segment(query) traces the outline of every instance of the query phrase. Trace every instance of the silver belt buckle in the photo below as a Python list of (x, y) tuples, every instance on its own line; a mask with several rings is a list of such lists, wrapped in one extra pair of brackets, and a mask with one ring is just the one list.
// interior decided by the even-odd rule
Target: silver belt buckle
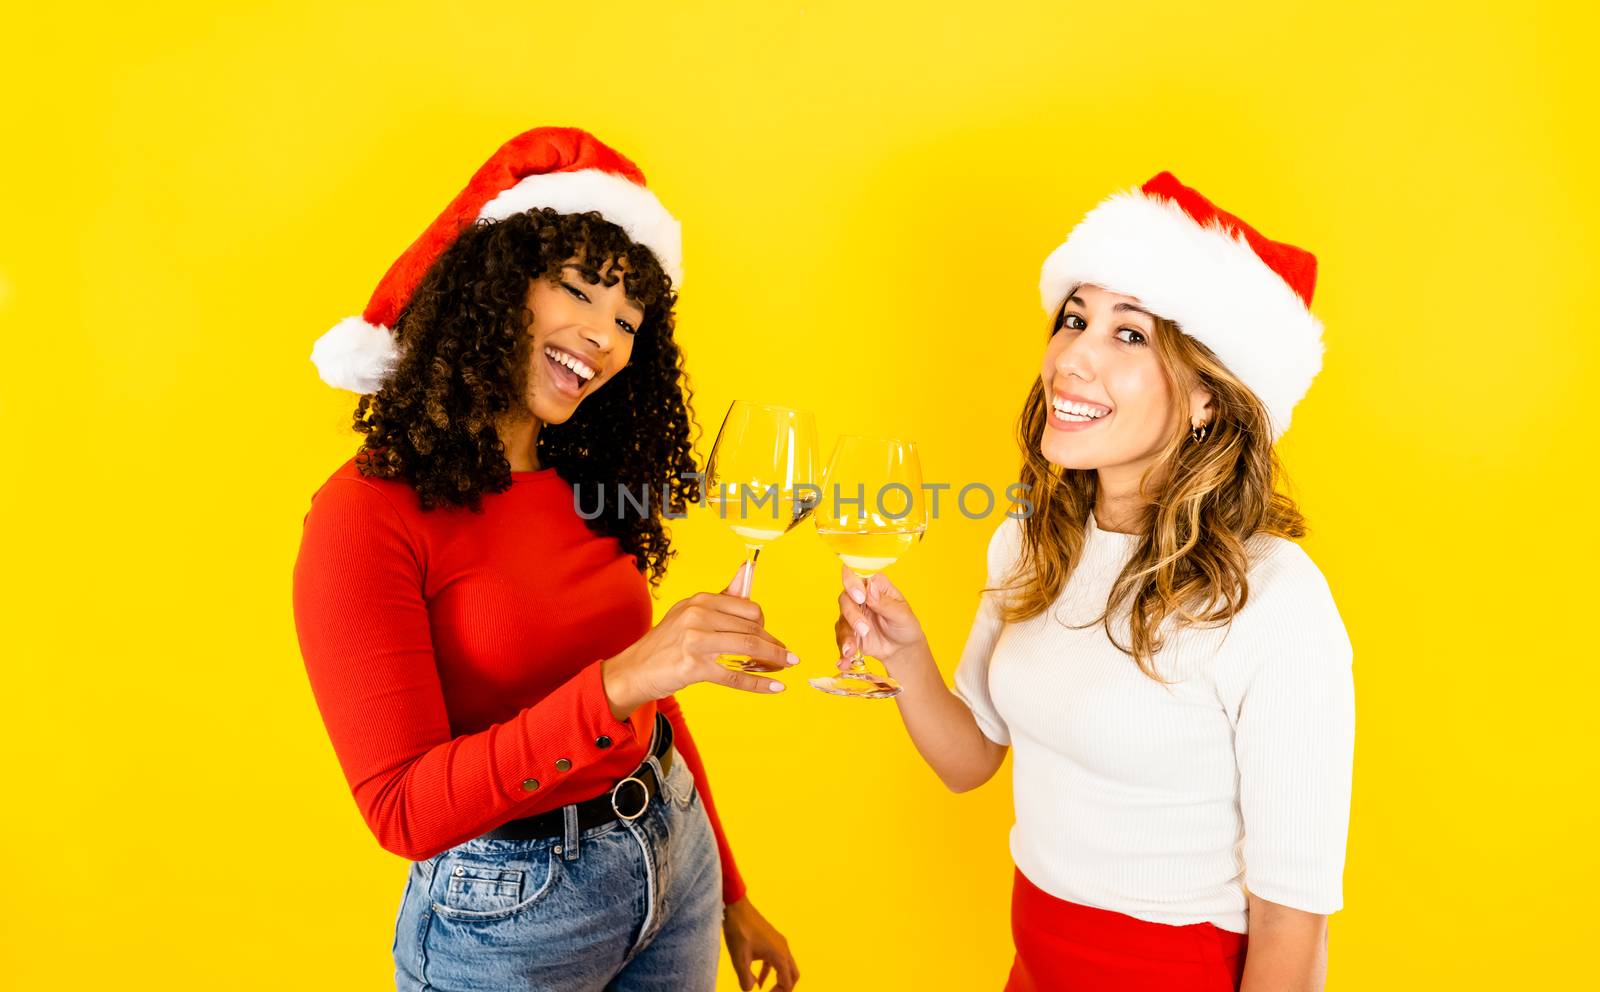
[[(637, 777), (631, 775), (618, 781), (611, 790), (610, 799), (614, 813), (620, 818), (626, 821), (631, 822), (642, 816), (648, 807), (650, 796), (648, 788), (644, 782)], [(623, 812), (618, 803), (618, 794), (624, 785), (631, 782), (638, 786), (643, 798), (637, 811), (630, 814)]]

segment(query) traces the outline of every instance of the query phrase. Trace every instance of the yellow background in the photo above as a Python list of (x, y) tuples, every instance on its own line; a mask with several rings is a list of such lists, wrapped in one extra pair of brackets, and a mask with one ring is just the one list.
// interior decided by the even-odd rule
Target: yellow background
[[(1168, 168), (1270, 234), (1317, 251), (1327, 363), (1281, 448), (1314, 532), (1306, 546), (1330, 580), (1356, 647), (1359, 723), (1345, 909), (1332, 919), (1331, 990), (1552, 988), (1590, 972), (1597, 861), (1592, 532), (1595, 345), (1594, 16), (1574, 4), (1194, 4), (1104, 4), (449, 4), (24, 5), (9, 11), (0, 56), (5, 102), (0, 278), (6, 695), (0, 986), (19, 989), (377, 989), (390, 987), (389, 945), (405, 864), (373, 842), (345, 788), (304, 677), (290, 612), (290, 571), (310, 493), (354, 448), (353, 397), (322, 386), (306, 356), (317, 334), (362, 307), (377, 278), (501, 140), (535, 123), (578, 123), (635, 157), (687, 230), (681, 325), (700, 424), (709, 435), (735, 395), (813, 408), (826, 446), (841, 431), (902, 432), (923, 442), (929, 478), (1005, 484), (1017, 468), (1010, 430), (1044, 343), (1035, 284), (1040, 260), (1101, 195)], [(755, 903), (789, 935), (809, 989), (997, 989), (1009, 963), (1009, 771), (976, 794), (948, 795), (912, 751), (892, 704), (836, 700), (794, 679), (789, 694), (760, 699), (699, 686), (683, 694)], [(894, 574), (919, 609), (948, 670), (966, 633), (991, 524), (947, 515)], [(836, 566), (811, 533), (795, 533), (768, 550), (755, 597), (813, 673), (829, 665)], [(726, 581), (742, 552), (733, 536), (699, 517), (676, 528), (680, 551), (660, 605)]]

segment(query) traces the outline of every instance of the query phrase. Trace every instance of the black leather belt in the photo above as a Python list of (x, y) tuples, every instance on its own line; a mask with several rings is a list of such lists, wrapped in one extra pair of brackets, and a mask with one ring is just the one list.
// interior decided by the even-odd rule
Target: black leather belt
[[(642, 815), (660, 791), (660, 784), (650, 763), (645, 760), (629, 775), (618, 781), (611, 790), (576, 804), (578, 829), (582, 831), (619, 819), (631, 821)], [(562, 836), (565, 831), (564, 807), (510, 821), (480, 836), (496, 839), (531, 840)], [(672, 754), (672, 725), (658, 712), (656, 716), (655, 745), (652, 752), (658, 760), (664, 774), (670, 771)]]

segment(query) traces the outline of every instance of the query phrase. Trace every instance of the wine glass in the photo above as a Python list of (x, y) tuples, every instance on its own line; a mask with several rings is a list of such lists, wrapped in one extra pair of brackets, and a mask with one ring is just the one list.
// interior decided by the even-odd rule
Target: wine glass
[[(822, 496), (813, 514), (818, 534), (855, 574), (866, 579), (890, 566), (924, 536), (928, 522), (917, 445), (896, 439), (853, 436), (840, 437), (825, 473)], [(858, 639), (851, 667), (837, 676), (811, 678), (810, 685), (829, 694), (862, 698), (887, 698), (900, 694), (899, 684), (891, 677), (868, 671)]]
[[(739, 594), (748, 599), (752, 593), (755, 566), (763, 547), (801, 523), (810, 512), (820, 491), (816, 478), (817, 445), (814, 419), (810, 413), (782, 406), (735, 400), (726, 414), (711, 451), (706, 470), (706, 503), (746, 544), (747, 556), (744, 585)], [(779, 667), (738, 655), (722, 655), (717, 662), (734, 671), (769, 672)]]

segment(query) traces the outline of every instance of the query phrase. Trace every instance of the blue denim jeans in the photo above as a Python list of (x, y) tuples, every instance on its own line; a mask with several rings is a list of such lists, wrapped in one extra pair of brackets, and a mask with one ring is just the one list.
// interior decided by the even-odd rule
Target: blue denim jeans
[(721, 942), (721, 867), (711, 827), (688, 768), (675, 753), (663, 787), (642, 816), (631, 822), (616, 820), (579, 833), (569, 806), (567, 836), (539, 840), (471, 839), (428, 860), (412, 863), (397, 918), (393, 948), (396, 984), (400, 992), (700, 992), (714, 989)]

